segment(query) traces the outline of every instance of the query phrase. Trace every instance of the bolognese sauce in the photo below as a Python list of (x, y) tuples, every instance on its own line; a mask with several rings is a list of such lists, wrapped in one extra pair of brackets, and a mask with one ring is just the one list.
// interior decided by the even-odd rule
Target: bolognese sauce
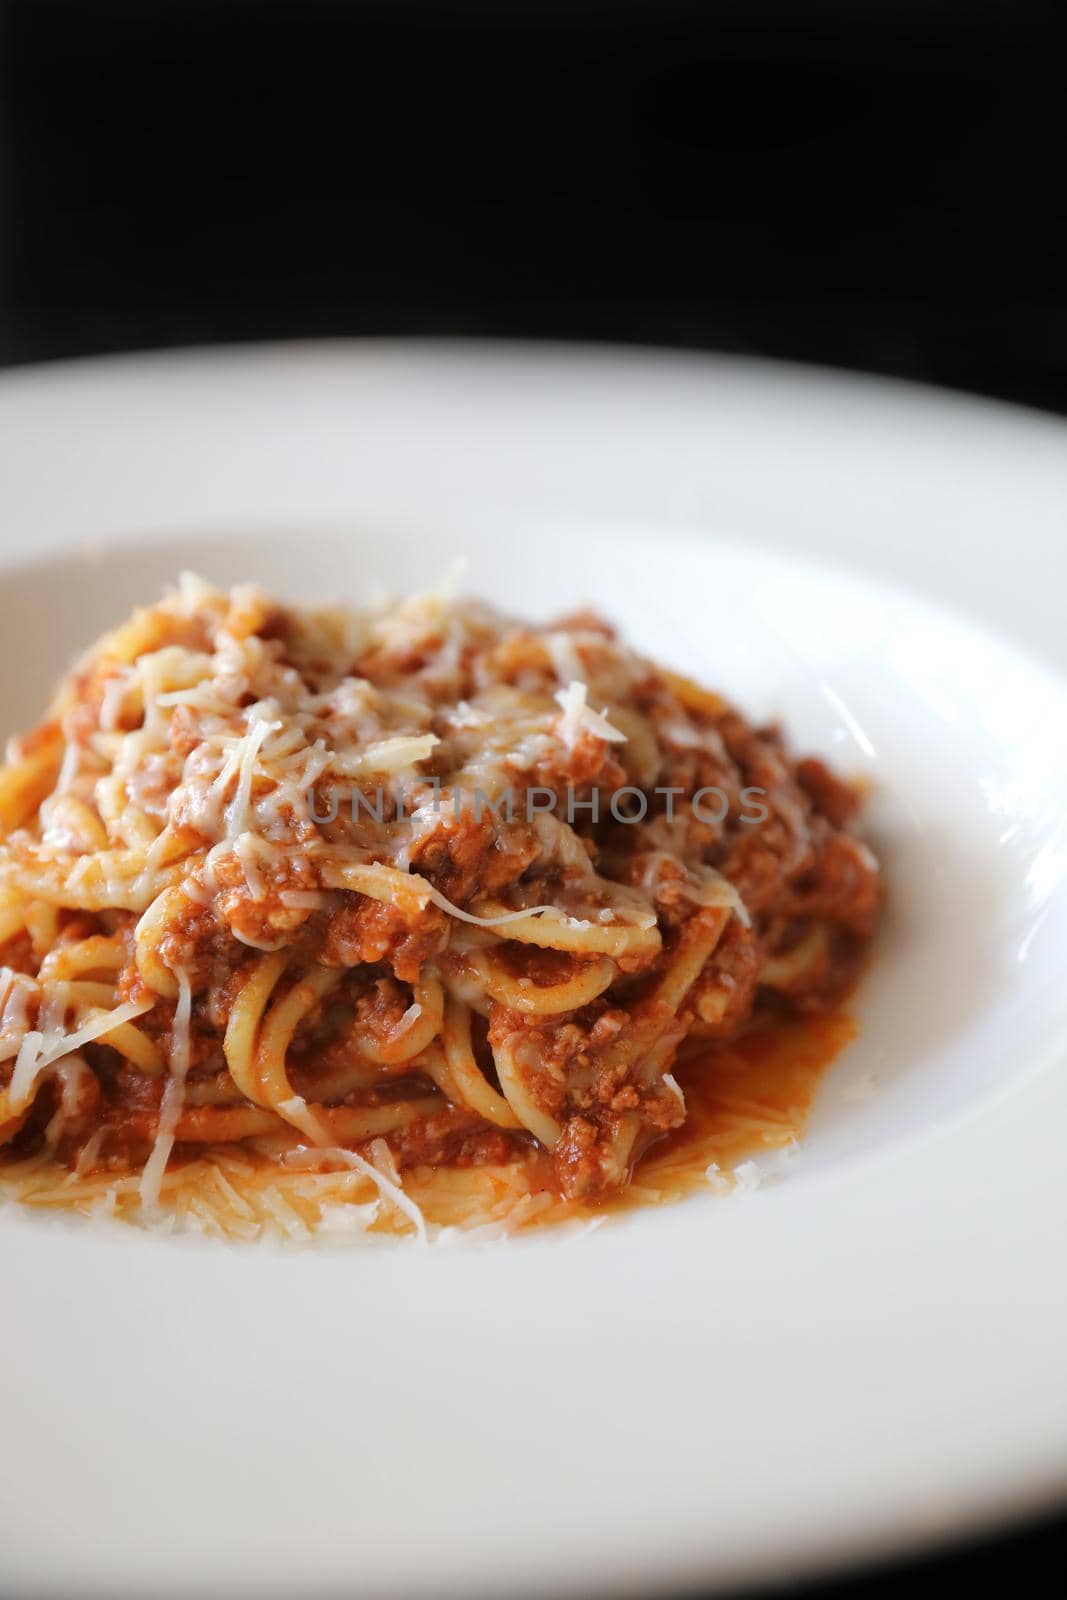
[(540, 627), (513, 621), (480, 602), (424, 597), (365, 613), (287, 606), (250, 587), (224, 594), (191, 577), (104, 639), (65, 678), (43, 724), (13, 745), (0, 777), (0, 1136), (3, 1181), (29, 1203), (183, 1218), (243, 1236), (271, 1224), (292, 1232), (349, 1216), (370, 1227), (530, 1222), (686, 1188), (695, 1173), (736, 1160), (746, 1126), (754, 1149), (788, 1141), (799, 1130), (820, 1067), (848, 1037), (841, 1009), (869, 948), (880, 904), (879, 864), (855, 827), (860, 792), (816, 758), (794, 759), (779, 727), (754, 725), (720, 696), (646, 660), (586, 611)]

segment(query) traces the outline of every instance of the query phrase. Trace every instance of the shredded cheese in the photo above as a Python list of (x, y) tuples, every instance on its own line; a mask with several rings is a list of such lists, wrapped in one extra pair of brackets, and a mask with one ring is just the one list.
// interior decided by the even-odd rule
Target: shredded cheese
[[(319, 1168), (328, 1160), (348, 1167), (372, 1181), (383, 1199), (389, 1203), (410, 1221), (420, 1242), (427, 1243), (426, 1223), (421, 1210), (414, 1200), (404, 1191), (387, 1145), (383, 1139), (375, 1139), (369, 1147), (377, 1161), (373, 1163), (355, 1152), (338, 1147), (327, 1147), (312, 1151), (288, 1152), (283, 1159), (286, 1166)], [(392, 1167), (393, 1177), (382, 1168), (386, 1165)]]
[(143, 1170), (140, 1182), (140, 1198), (142, 1207), (149, 1211), (158, 1206), (162, 1182), (174, 1142), (176, 1128), (183, 1108), (185, 1083), (190, 1061), (191, 984), (187, 971), (178, 967), (174, 972), (180, 989), (173, 1022), (170, 1062), (170, 1076), (164, 1089), (153, 1149)]
[(610, 742), (626, 742), (626, 735), (612, 725), (603, 713), (597, 713), (587, 703), (587, 685), (579, 680), (572, 680), (566, 688), (557, 692), (555, 698), (563, 713), (559, 721), (559, 735), (570, 749), (574, 746), (583, 730), (598, 738)]
[(424, 735), (400, 736), (372, 743), (358, 758), (355, 764), (360, 771), (388, 773), (402, 771), (426, 760), (441, 740), (433, 734)]
[(60, 1039), (41, 1055), (37, 1066), (42, 1069), (63, 1056), (81, 1048), (85, 1044), (105, 1035), (114, 1028), (143, 1014), (152, 1008), (153, 1000), (128, 1002), (109, 1011), (98, 1010), (76, 1031)]
[(282, 722), (269, 722), (265, 720), (254, 720), (239, 744), (237, 789), (227, 815), (227, 835), (234, 839), (246, 831), (248, 824), (248, 810), (256, 762), (260, 748), (269, 735), (283, 726)]
[[(430, 891), (428, 899), (456, 919), (475, 926), (487, 928), (504, 925), (527, 917), (536, 916), (555, 911), (555, 907), (549, 904), (543, 904), (504, 914), (488, 917), (480, 916), (457, 906), (435, 887), (428, 886)], [(587, 924), (570, 919), (574, 926), (587, 926)]]
[(43, 1035), (36, 1029), (25, 1035), (18, 1052), (8, 1092), (11, 1110), (17, 1114), (26, 1108), (31, 1101), (35, 1084), (41, 1068), (39, 1056)]

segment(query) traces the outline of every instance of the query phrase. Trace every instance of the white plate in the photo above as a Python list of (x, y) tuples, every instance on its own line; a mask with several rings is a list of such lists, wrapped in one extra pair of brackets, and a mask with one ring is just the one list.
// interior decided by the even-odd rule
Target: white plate
[[(782, 713), (799, 740), (872, 777), (891, 908), (859, 1007), (862, 1035), (831, 1074), (802, 1148), (753, 1195), (690, 1200), (576, 1236), (553, 1235), (476, 1249), (244, 1249), (28, 1217), (8, 1207), (0, 1216), (5, 1358), (0, 1366), (0, 1585), (11, 1594), (447, 1594), (653, 1591), (799, 1574), (923, 1543), (1049, 1503), (1067, 1487), (1066, 1212), (1067, 686), (1061, 679), (1067, 429), (1047, 419), (896, 386), (707, 359), (372, 344), (208, 353), (40, 369), (0, 379), (0, 526), (4, 531), (0, 723), (27, 722), (69, 654), (184, 565), (309, 596), (432, 584), (466, 554), (469, 586), (535, 616), (591, 598), (649, 650), (723, 687), (756, 713)], [(1026, 641), (1046, 666), (931, 597)]]

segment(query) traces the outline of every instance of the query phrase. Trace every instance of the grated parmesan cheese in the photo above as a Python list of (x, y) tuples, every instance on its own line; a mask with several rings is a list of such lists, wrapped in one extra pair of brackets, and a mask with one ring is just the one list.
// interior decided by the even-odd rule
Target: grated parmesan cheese
[(37, 1066), (42, 1069), (67, 1054), (79, 1049), (85, 1044), (105, 1034), (122, 1023), (130, 1021), (152, 1009), (153, 1001), (128, 1002), (109, 1011), (98, 1011), (84, 1024), (74, 1032), (59, 1039), (43, 1052)]
[[(548, 903), (490, 917), (480, 916), (457, 906), (433, 886), (429, 886), (430, 890), (428, 899), (451, 916), (470, 925), (486, 928), (500, 926), (526, 917), (539, 916), (547, 912), (553, 912), (557, 909)], [(573, 919), (564, 918), (574, 927), (585, 927), (589, 924)]]
[(683, 1110), (685, 1109), (685, 1100), (683, 1091), (677, 1081), (669, 1071), (663, 1075), (661, 1080), (663, 1084), (672, 1094), (677, 1099)]
[(433, 734), (420, 735), (400, 736), (373, 743), (350, 763), (339, 761), (334, 763), (338, 771), (345, 772), (348, 768), (373, 773), (390, 773), (406, 770), (418, 763), (426, 760), (441, 740)]
[(11, 1110), (17, 1114), (25, 1109), (31, 1101), (35, 1084), (40, 1071), (39, 1054), (42, 1042), (42, 1034), (36, 1029), (25, 1035), (18, 1052), (8, 1093)]
[(372, 1181), (383, 1199), (389, 1203), (410, 1221), (420, 1242), (426, 1244), (428, 1236), (424, 1217), (418, 1205), (404, 1190), (387, 1144), (380, 1138), (373, 1141), (369, 1147), (376, 1160), (371, 1162), (357, 1153), (340, 1147), (327, 1147), (312, 1151), (289, 1152), (282, 1158), (287, 1167), (317, 1167), (327, 1160), (346, 1166)]
[(257, 719), (251, 722), (248, 731), (238, 743), (237, 761), (238, 783), (234, 798), (227, 812), (227, 836), (235, 838), (247, 830), (249, 802), (256, 763), (260, 748), (271, 733), (280, 729), (284, 723)]
[(572, 680), (568, 687), (557, 692), (555, 698), (563, 713), (559, 721), (559, 734), (568, 748), (572, 748), (583, 730), (598, 738), (611, 742), (626, 742), (626, 735), (612, 725), (603, 713), (597, 713), (587, 703), (587, 685), (579, 680)]
[(141, 1206), (151, 1211), (158, 1205), (163, 1177), (173, 1147), (176, 1128), (183, 1108), (185, 1083), (190, 1061), (191, 984), (187, 972), (182, 968), (175, 968), (174, 974), (179, 986), (179, 994), (174, 1017), (170, 1061), (170, 1075), (163, 1093), (156, 1136), (151, 1153), (142, 1172), (139, 1188)]

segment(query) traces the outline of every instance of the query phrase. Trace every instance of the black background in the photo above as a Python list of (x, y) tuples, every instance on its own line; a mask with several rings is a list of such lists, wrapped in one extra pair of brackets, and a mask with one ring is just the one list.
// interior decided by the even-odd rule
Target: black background
[[(705, 0), (578, 0), (280, 4), (238, 0), (155, 4), (0, 0), (0, 363), (205, 341), (334, 334), (463, 334), (619, 340), (726, 349), (862, 368), (990, 393), (1067, 412), (1067, 57), (1060, 40), (1061, 7), (988, 0), (953, 6), (933, 0)], [(1067, 1538), (1060, 1522), (965, 1553), (819, 1593), (868, 1597), (993, 1583), (1060, 1594)]]
[(1067, 123), (1060, 4), (926, 0), (624, 0), (293, 3), (0, 0), (5, 80), (1, 129), (0, 358), (12, 361), (136, 346), (313, 333), (472, 333), (657, 342), (771, 354), (905, 375), (1067, 410)]

